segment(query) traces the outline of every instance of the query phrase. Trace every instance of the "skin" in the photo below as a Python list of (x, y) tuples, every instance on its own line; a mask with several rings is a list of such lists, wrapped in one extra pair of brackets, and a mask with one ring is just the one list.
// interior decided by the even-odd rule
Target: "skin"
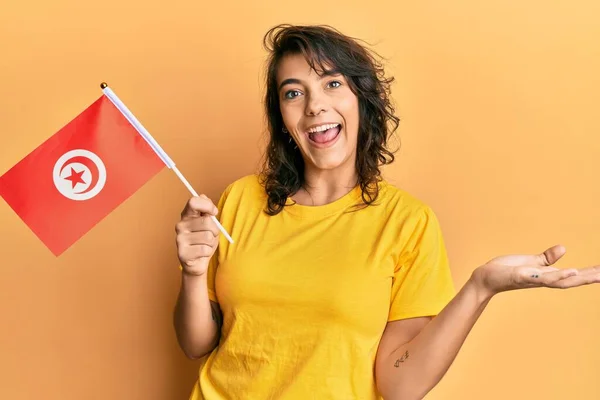
[[(510, 255), (496, 257), (475, 269), (470, 278), (453, 299), (435, 318), (425, 317), (388, 322), (382, 337), (376, 359), (375, 372), (377, 388), (386, 400), (405, 400), (422, 399), (442, 378), (451, 365), (472, 328), (492, 298), (502, 292), (543, 287), (565, 289), (600, 282), (600, 266), (578, 269), (559, 269), (552, 266), (567, 252), (563, 246), (555, 245), (538, 254)], [(293, 55), (284, 58), (278, 71), (278, 80), (282, 117), (289, 134), (297, 144), (305, 161), (306, 186), (292, 198), (301, 205), (321, 205), (329, 203), (346, 194), (355, 185), (357, 177), (355, 163), (359, 121), (358, 100), (342, 76), (316, 74), (302, 57)], [(218, 245), (219, 230), (207, 216), (216, 215), (216, 208), (210, 199), (200, 196), (189, 200), (176, 227), (178, 254), (182, 267), (181, 287), (174, 315), (174, 323), (180, 346), (189, 358), (199, 358), (209, 353), (218, 343), (221, 315), (217, 304), (209, 301), (206, 283), (206, 272), (209, 260)], [(342, 123), (340, 136), (335, 145), (325, 149), (316, 147), (309, 141), (306, 131), (308, 126), (326, 122)]]
[(181, 214), (181, 219), (176, 226), (176, 239), (178, 256), (182, 269), (180, 289), (173, 316), (173, 321), (177, 339), (180, 346), (186, 356), (192, 359), (198, 359), (211, 352), (217, 346), (220, 333), (221, 321), (221, 312), (218, 304), (209, 300), (206, 273), (210, 259), (218, 246), (219, 229), (209, 217), (217, 214), (217, 208), (211, 200), (204, 195), (189, 199)]

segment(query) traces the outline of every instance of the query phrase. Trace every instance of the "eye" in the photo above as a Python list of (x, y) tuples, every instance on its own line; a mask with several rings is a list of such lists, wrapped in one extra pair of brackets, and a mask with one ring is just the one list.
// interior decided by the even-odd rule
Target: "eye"
[(300, 91), (296, 90), (288, 90), (284, 95), (285, 98), (288, 99), (292, 99), (300, 95), (301, 94)]
[(332, 81), (331, 80), (328, 84), (328, 87), (331, 87), (336, 88), (341, 86), (342, 85), (341, 82), (340, 82), (336, 80)]

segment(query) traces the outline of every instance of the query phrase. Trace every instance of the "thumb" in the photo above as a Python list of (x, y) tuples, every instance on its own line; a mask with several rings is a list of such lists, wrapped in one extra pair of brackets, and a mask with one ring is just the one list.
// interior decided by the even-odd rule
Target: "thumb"
[(560, 245), (556, 245), (547, 249), (542, 253), (537, 256), (536, 264), (540, 266), (548, 266), (556, 263), (559, 259), (563, 257), (566, 252), (565, 246)]
[(564, 255), (566, 251), (564, 247), (560, 245), (555, 245), (538, 254), (516, 254), (500, 256), (488, 261), (492, 263), (497, 263), (513, 267), (523, 266), (540, 267), (549, 266), (555, 263)]

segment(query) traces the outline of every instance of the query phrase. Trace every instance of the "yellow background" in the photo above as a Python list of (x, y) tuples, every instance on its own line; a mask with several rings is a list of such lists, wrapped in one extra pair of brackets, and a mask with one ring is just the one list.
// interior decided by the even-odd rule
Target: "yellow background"
[[(369, 41), (388, 61), (386, 70), (397, 78), (393, 93), (402, 121), (399, 133), (403, 144), (396, 163), (385, 170), (387, 178), (428, 202), (438, 214), (445, 233), (455, 281), (460, 287), (474, 268), (496, 255), (517, 252), (537, 252), (559, 242), (569, 251), (558, 266), (585, 266), (600, 262), (599, 156), (600, 152), (600, 3), (596, 0), (523, 1), (377, 2), (266, 1), (261, 4), (191, 1), (5, 1), (0, 4), (0, 174), (7, 170), (101, 95), (99, 83), (106, 80), (175, 161), (194, 187), (215, 199), (230, 181), (254, 171), (262, 153), (264, 127), (262, 109), (264, 56), (260, 40), (267, 29), (278, 23), (328, 23), (351, 35)], [(197, 373), (198, 362), (187, 361), (178, 349), (171, 325), (171, 312), (179, 286), (173, 227), (189, 194), (173, 173), (165, 169), (59, 258), (53, 256), (3, 201), (0, 205), (0, 355), (0, 399), (187, 399)], [(599, 286), (566, 291), (535, 290), (504, 293), (493, 301), (471, 334), (451, 370), (427, 399), (600, 399)]]

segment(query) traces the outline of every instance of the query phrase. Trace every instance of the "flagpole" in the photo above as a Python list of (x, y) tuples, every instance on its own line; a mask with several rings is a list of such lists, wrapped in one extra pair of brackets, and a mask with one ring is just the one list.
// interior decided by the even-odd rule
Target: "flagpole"
[[(112, 90), (108, 87), (107, 83), (102, 82), (100, 86), (104, 93), (121, 112), (125, 117), (137, 130), (168, 168), (173, 170), (178, 177), (183, 183), (193, 196), (198, 197), (198, 194), (183, 175), (177, 168), (172, 160), (161, 147), (158, 143), (150, 134)], [(231, 237), (214, 215), (210, 217), (230, 243), (235, 243)]]

